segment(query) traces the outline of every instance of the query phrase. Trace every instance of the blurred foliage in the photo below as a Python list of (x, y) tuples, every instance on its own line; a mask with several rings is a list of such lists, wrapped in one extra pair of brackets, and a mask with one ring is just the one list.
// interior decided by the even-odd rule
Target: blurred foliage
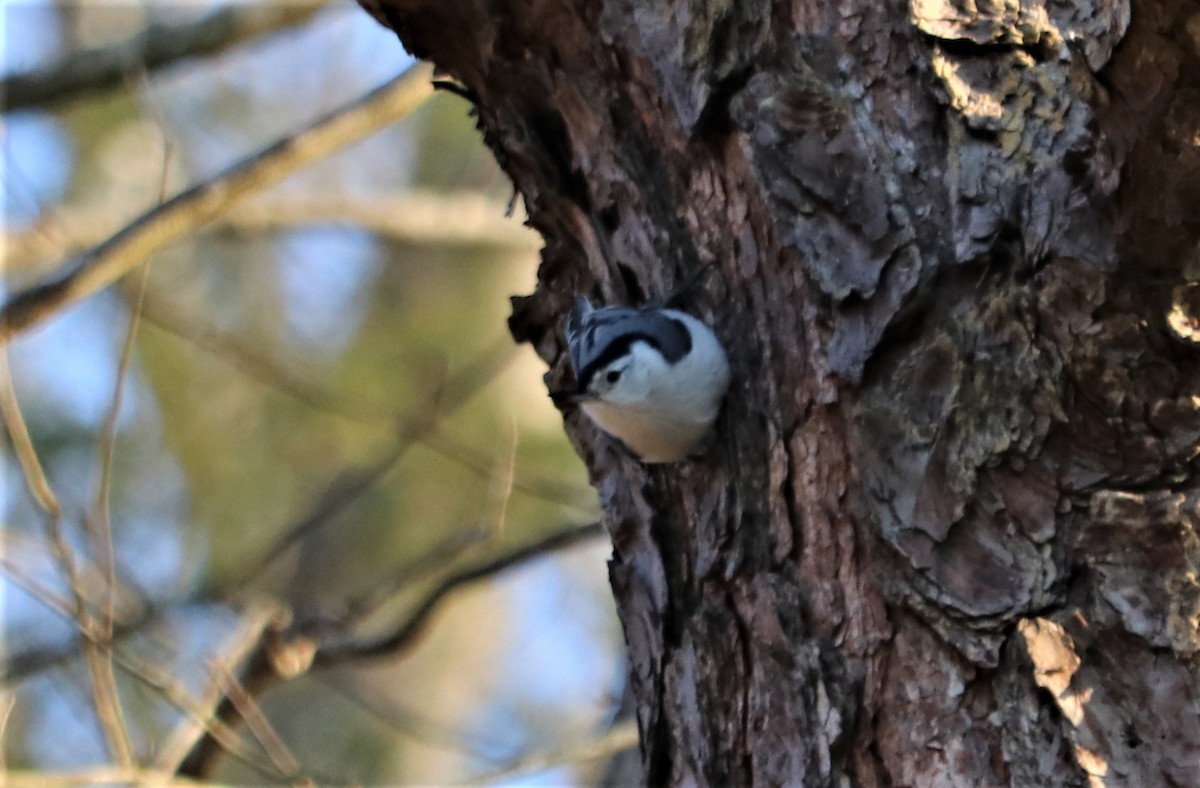
[[(147, 304), (170, 319), (142, 321), (116, 448), (112, 517), (120, 577), (148, 602), (174, 611), (128, 642), (198, 692), (207, 660), (234, 623), (229, 601), (267, 592), (300, 609), (339, 615), (347, 602), (461, 532), (490, 534), (456, 558), (457, 567), (597, 516), (595, 497), (544, 393), (541, 362), (506, 336), (507, 295), (532, 289), (537, 258), (532, 250), (465, 244), (435, 246), (375, 237), (355, 228), (326, 226), (252, 235), (213, 228), (156, 256), (150, 270)], [(595, 544), (461, 593), (417, 651), (400, 659), (319, 672), (271, 691), (260, 701), (305, 770), (366, 783), (459, 780), (527, 752), (561, 745), (600, 730), (620, 688), (620, 640), (604, 581), (604, 545)], [(183, 63), (122, 90), (71, 103), (50, 115), (70, 136), (69, 151), (7, 135), (5, 196), (15, 204), (25, 186), (45, 202), (6, 215), (10, 233), (36, 220), (53, 227), (56, 204), (122, 206), (130, 219), (156, 202), (165, 167), (170, 192), (194, 182), (371, 87), (401, 67), (400, 45), (355, 8), (333, 6), (307, 26), (211, 60)], [(13, 375), (37, 448), (67, 509), (66, 525), (77, 550), (83, 549), (82, 520), (95, 492), (99, 419), (111, 398), (117, 355), (134, 290), (125, 283), (11, 346)], [(399, 126), (282, 184), (281, 192), (358, 196), (422, 189), (488, 195), (501, 215), (513, 194), (481, 143), (465, 101), (441, 94)], [(4, 741), (9, 766), (65, 768), (103, 761), (105, 752), (90, 715), (87, 674), (77, 660), (19, 684)], [(70, 644), (70, 628), (9, 583), (4, 600), (8, 654)], [(153, 17), (161, 21), (197, 13), (194, 6), (149, 6), (143, 14), (83, 3), (61, 5), (59, 53), (92, 23), (127, 36)], [(119, 681), (137, 751), (146, 758), (179, 717), (156, 693), (123, 676)], [(6, 523), (11, 533), (40, 539), (41, 525), (12, 463), (6, 476)], [(259, 562), (288, 530), (339, 495), (345, 504), (265, 568)], [(48, 194), (25, 163), (54, 155), (72, 162), (66, 193)], [(360, 495), (344, 496), (347, 481), (402, 447), (397, 461)], [(262, 772), (225, 758), (219, 778), (260, 784)], [(386, 610), (404, 610), (440, 575), (436, 571), (403, 591)], [(25, 20), (12, 5), (4, 7), (9, 37)], [(32, 567), (62, 591), (49, 560)], [(11, 271), (9, 287), (26, 285), (21, 271)]]

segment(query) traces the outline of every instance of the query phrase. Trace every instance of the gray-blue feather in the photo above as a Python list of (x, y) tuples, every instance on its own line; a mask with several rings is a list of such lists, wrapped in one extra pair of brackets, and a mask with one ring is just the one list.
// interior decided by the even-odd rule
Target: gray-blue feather
[(584, 297), (578, 297), (566, 320), (565, 332), (579, 389), (585, 389), (596, 371), (628, 352), (633, 342), (642, 341), (656, 348), (668, 363), (676, 363), (691, 350), (691, 338), (684, 324), (659, 310), (641, 310), (625, 307), (607, 307), (596, 310)]

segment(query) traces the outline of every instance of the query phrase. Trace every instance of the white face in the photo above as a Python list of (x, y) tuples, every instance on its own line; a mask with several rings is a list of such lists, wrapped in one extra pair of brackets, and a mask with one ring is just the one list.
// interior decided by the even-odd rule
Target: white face
[(662, 364), (661, 358), (657, 358), (657, 353), (643, 343), (635, 342), (631, 347), (629, 353), (611, 362), (597, 371), (590, 380), (587, 391), (591, 395), (601, 400), (617, 404), (636, 404), (647, 401), (649, 395), (651, 371), (655, 363)]

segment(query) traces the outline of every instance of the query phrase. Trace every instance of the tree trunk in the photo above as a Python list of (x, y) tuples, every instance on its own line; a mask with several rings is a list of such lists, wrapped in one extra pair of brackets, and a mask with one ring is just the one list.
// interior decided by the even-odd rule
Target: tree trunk
[(1185, 0), (1074, 2), (660, 2), (656, 0), (360, 0), (418, 56), (434, 60), (477, 106), (481, 129), (546, 241), (537, 293), (514, 301), (512, 331), (549, 361), (554, 384), (569, 375), (559, 324), (574, 294), (585, 293), (604, 303), (637, 303), (663, 294), (705, 264), (716, 272), (686, 307), (713, 324), (729, 350), (735, 378), (716, 436), (700, 462), (644, 467), (574, 412), (565, 421), (600, 493), (615, 548), (610, 575), (629, 648), (645, 772), (650, 784), (935, 785), (1200, 785), (1200, 594), (1199, 379), (1200, 177), (1200, 2)]

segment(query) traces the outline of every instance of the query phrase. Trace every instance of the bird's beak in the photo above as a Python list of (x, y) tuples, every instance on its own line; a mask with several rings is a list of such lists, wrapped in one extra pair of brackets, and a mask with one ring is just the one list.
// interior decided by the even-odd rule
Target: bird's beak
[(585, 391), (581, 391), (577, 389), (564, 389), (550, 392), (550, 397), (556, 406), (562, 407), (583, 402), (594, 399), (594, 396)]

